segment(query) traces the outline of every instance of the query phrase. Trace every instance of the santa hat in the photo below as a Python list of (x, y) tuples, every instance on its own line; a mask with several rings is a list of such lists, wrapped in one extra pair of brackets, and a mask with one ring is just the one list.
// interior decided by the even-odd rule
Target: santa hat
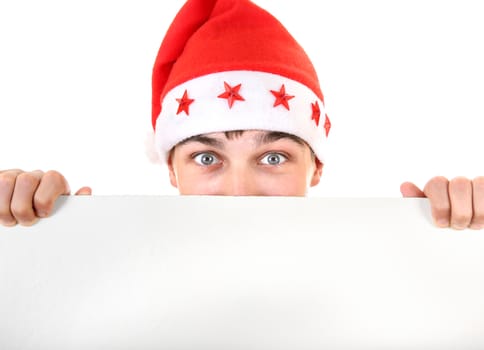
[(294, 135), (306, 141), (320, 160), (324, 159), (325, 143), (331, 124), (324, 110), (324, 99), (314, 67), (303, 49), (276, 18), (248, 0), (188, 0), (178, 13), (168, 30), (159, 50), (153, 69), (152, 86), (152, 119), (155, 147), (161, 160), (166, 160), (170, 150), (178, 143), (192, 136), (215, 132), (239, 130), (262, 130), (283, 132)]

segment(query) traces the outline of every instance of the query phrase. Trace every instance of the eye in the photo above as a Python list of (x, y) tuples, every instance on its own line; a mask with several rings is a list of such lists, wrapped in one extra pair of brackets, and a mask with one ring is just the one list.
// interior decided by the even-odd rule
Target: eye
[(220, 163), (221, 161), (212, 153), (205, 152), (207, 153), (202, 153), (196, 154), (193, 158), (197, 164), (204, 166), (208, 166)]
[(262, 164), (269, 165), (278, 165), (282, 164), (287, 161), (287, 157), (280, 153), (269, 153), (265, 155), (264, 156), (260, 161)]

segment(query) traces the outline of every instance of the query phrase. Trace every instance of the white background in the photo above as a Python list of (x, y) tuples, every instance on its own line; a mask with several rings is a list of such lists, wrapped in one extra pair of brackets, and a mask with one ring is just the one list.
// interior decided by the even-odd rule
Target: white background
[[(255, 0), (278, 17), (307, 51), (318, 71), (333, 129), (330, 134), (331, 143), (321, 184), (310, 194), (326, 196), (398, 196), (401, 181), (410, 180), (421, 186), (434, 175), (475, 177), (484, 174), (482, 127), (484, 86), (483, 13), (479, 1), (462, 0), (458, 1), (413, 0), (409, 1), (372, 0), (368, 1), (344, 0), (323, 1), (309, 0)], [(176, 194), (169, 184), (165, 168), (150, 163), (145, 154), (145, 138), (150, 129), (151, 97), (151, 69), (164, 33), (183, 1), (142, 0), (122, 1), (21, 0), (0, 2), (0, 169), (12, 168), (58, 170), (66, 176), (74, 190), (83, 185), (92, 185), (95, 194)]]

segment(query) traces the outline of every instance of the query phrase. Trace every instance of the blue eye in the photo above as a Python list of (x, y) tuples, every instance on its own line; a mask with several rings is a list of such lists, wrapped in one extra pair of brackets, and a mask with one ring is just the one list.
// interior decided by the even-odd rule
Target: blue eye
[(210, 153), (200, 153), (196, 155), (193, 158), (197, 164), (205, 166), (208, 166), (220, 163), (220, 161), (214, 154)]
[(287, 157), (279, 153), (268, 153), (262, 158), (260, 162), (265, 165), (278, 165), (282, 164), (287, 161)]

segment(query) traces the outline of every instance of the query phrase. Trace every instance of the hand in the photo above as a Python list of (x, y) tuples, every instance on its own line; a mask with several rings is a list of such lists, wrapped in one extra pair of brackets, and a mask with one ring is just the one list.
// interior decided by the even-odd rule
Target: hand
[[(51, 213), (55, 202), (60, 195), (66, 195), (70, 194), (70, 189), (68, 184), (63, 175), (55, 171), (44, 172), (39, 170), (30, 172), (15, 169), (13, 170), (0, 171), (0, 224), (7, 226), (13, 226), (18, 223), (24, 226), (30, 226), (37, 222), (40, 218), (48, 217)], [(90, 187), (84, 187), (76, 192), (76, 195), (91, 195), (92, 191)]]
[(467, 228), (476, 229), (480, 229), (484, 228), (484, 177), (478, 177), (472, 180), (462, 177), (458, 177), (449, 181), (447, 178), (439, 176), (431, 179), (421, 191), (414, 183), (407, 182), (403, 183), (400, 188), (403, 197), (427, 197), (430, 201), (432, 216), (437, 226), (442, 227), (451, 227), (455, 229), (463, 229)]

